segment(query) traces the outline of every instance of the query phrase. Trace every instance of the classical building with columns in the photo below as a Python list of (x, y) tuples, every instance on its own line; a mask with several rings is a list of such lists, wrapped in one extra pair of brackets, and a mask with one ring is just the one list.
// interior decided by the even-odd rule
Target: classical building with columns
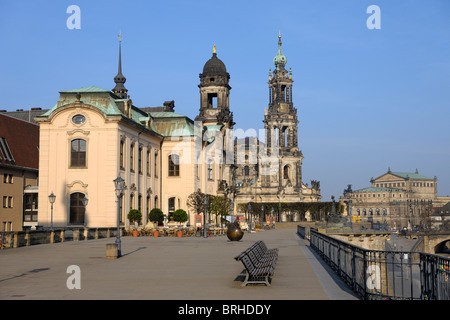
[(432, 178), (421, 174), (417, 170), (414, 172), (393, 172), (389, 168), (387, 172), (376, 178), (372, 178), (370, 187), (354, 190), (353, 191), (350, 184), (340, 198), (340, 203), (346, 206), (346, 213), (350, 216), (353, 221), (363, 221), (383, 223), (387, 224), (392, 228), (397, 230), (403, 228), (417, 228), (429, 226), (430, 222), (430, 217), (435, 207), (439, 207), (450, 201), (449, 197), (438, 196), (437, 191), (437, 177)]

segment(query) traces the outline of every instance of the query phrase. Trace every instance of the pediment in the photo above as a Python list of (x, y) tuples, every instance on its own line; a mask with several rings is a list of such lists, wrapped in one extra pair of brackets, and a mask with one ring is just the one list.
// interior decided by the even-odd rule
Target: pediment
[(402, 180), (400, 181), (405, 181), (407, 180), (403, 177), (388, 172), (374, 179), (374, 182), (387, 181), (397, 181)]

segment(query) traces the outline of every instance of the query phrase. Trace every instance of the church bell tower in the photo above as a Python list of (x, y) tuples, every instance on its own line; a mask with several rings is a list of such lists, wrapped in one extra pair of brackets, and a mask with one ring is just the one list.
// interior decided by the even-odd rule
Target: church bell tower
[(199, 75), (200, 81), (199, 87), (200, 89), (200, 106), (199, 115), (194, 119), (197, 121), (201, 121), (205, 125), (225, 124), (229, 127), (233, 127), (233, 116), (230, 111), (229, 102), (229, 96), (231, 88), (229, 85), (230, 76), (226, 69), (225, 65), (217, 56), (215, 44), (212, 57), (204, 64), (203, 72)]
[(275, 71), (269, 71), (269, 102), (268, 109), (266, 109), (264, 121), (266, 133), (266, 139), (268, 146), (277, 145), (281, 151), (298, 151), (297, 130), (298, 121), (297, 118), (297, 111), (293, 104), (292, 95), (292, 85), (293, 83), (291, 70), (287, 71), (285, 67), (287, 60), (282, 51), (282, 46), (281, 35), (278, 35), (278, 52), (273, 61), (275, 66)]

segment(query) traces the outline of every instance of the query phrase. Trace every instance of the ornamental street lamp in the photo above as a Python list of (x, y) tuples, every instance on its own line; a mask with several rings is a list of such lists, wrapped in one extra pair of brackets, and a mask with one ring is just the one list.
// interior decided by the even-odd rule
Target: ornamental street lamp
[(85, 195), (82, 200), (83, 205), (85, 210), (84, 215), (84, 227), (86, 227), (86, 209), (88, 202), (88, 198), (85, 196), (87, 195)]
[(117, 227), (116, 238), (116, 242), (118, 249), (118, 257), (122, 256), (121, 255), (121, 249), (120, 228), (120, 198), (123, 192), (124, 187), (125, 183), (125, 180), (120, 177), (120, 175), (118, 175), (118, 177), (114, 180), (116, 196), (117, 196)]
[(48, 196), (49, 200), (49, 201), (51, 205), (51, 229), (53, 229), (53, 205), (55, 201), (56, 196), (55, 196), (52, 191), (52, 193)]

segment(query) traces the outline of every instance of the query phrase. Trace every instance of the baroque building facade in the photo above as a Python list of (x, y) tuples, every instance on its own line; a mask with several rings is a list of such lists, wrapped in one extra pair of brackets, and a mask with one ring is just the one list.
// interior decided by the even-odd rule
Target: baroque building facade
[(376, 178), (370, 180), (372, 186), (365, 188), (356, 190), (352, 190), (351, 185), (347, 187), (340, 199), (341, 204), (346, 205), (346, 211), (353, 221), (361, 221), (385, 223), (395, 230), (430, 227), (430, 217), (435, 207), (439, 207), (450, 201), (449, 197), (438, 196), (437, 191), (437, 177), (432, 178), (421, 174), (417, 170), (414, 172), (393, 172), (389, 168), (387, 172)]
[[(321, 200), (319, 182), (313, 180), (311, 189), (303, 183), (301, 169), (303, 156), (298, 147), (297, 134), (298, 127), (297, 112), (292, 100), (292, 73), (285, 69), (286, 59), (281, 50), (281, 36), (278, 37), (278, 53), (274, 60), (276, 69), (269, 78), (270, 101), (264, 117), (267, 144), (256, 140), (254, 144), (242, 151), (237, 140), (233, 138), (234, 122), (230, 106), (230, 76), (224, 63), (218, 58), (215, 46), (212, 57), (206, 62), (199, 76), (200, 107), (194, 120), (175, 112), (174, 101), (165, 101), (163, 107), (135, 107), (125, 86), (126, 79), (122, 72), (122, 52), (120, 38), (118, 72), (114, 78), (115, 86), (111, 91), (94, 86), (62, 91), (56, 105), (34, 118), (40, 127), (39, 178), (39, 225), (61, 227), (65, 226), (112, 227), (117, 226), (117, 207), (119, 208), (120, 222), (125, 227), (131, 225), (126, 216), (130, 209), (139, 209), (143, 214), (142, 224), (147, 224), (150, 209), (159, 208), (170, 217), (175, 210), (184, 208), (188, 213), (189, 219), (188, 224), (193, 225), (197, 213), (187, 206), (188, 196), (198, 190), (206, 194), (223, 195), (231, 186), (235, 191), (233, 212), (237, 212), (238, 203), (257, 202), (296, 202)], [(125, 180), (125, 189), (118, 203), (113, 182), (119, 176)], [(47, 199), (52, 192), (57, 197), (52, 206)]]

